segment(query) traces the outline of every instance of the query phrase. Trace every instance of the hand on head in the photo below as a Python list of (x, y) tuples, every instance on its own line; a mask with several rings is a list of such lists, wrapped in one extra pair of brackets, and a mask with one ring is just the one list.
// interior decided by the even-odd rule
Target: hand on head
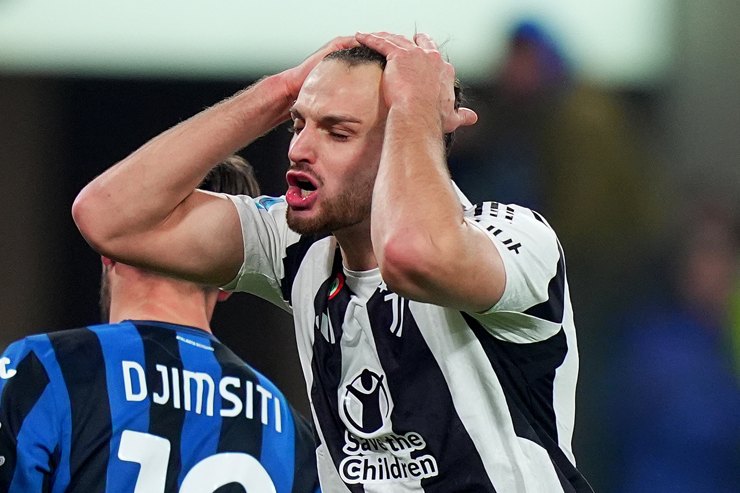
[(455, 110), (455, 68), (443, 58), (432, 38), (428, 35), (423, 33), (416, 34), (412, 40), (400, 35), (382, 32), (368, 34), (364, 33), (356, 33), (356, 40), (386, 56), (387, 62), (383, 78), (384, 97), (389, 108), (398, 105), (409, 107), (412, 111), (432, 107), (437, 107), (444, 133), (449, 133), (462, 126), (473, 125), (477, 120), (477, 114), (471, 109), (461, 107)]
[(354, 36), (341, 36), (333, 39), (320, 48), (297, 66), (287, 70), (282, 73), (284, 79), (286, 99), (290, 106), (297, 97), (300, 90), (306, 78), (316, 65), (322, 61), (325, 56), (334, 51), (351, 48), (360, 44)]

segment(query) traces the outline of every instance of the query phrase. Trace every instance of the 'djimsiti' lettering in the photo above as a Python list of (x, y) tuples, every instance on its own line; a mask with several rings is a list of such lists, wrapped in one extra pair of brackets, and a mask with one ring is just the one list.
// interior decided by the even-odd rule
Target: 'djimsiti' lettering
[[(151, 400), (155, 405), (170, 405), (176, 409), (213, 416), (216, 391), (216, 384), (210, 374), (171, 367), (158, 364), (155, 368), (161, 381), (161, 392), (151, 392)], [(281, 401), (271, 391), (251, 381), (227, 376), (221, 378), (218, 383), (218, 395), (232, 406), (219, 408), (218, 414), (223, 417), (236, 417), (241, 415), (248, 419), (259, 419), (263, 425), (272, 425), (278, 433), (282, 431)], [(150, 396), (144, 369), (138, 362), (124, 360), (122, 364), (125, 397), (127, 401), (140, 402)]]

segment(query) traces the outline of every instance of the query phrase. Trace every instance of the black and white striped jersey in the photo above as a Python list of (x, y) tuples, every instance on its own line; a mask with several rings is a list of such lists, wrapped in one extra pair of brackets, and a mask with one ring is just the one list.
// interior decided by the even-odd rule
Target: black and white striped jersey
[(571, 448), (578, 363), (574, 322), (565, 274), (564, 258), (555, 234), (543, 218), (527, 208), (490, 202), (465, 208), (466, 219), (487, 233), (502, 255), (508, 281), (502, 299), (485, 313), (470, 313), (406, 299), (389, 290), (377, 270), (356, 273), (345, 268), (334, 236), (301, 236), (287, 228), (285, 213), (287, 205), (282, 197), (231, 197), (238, 210), (245, 240), (243, 267), (226, 289), (251, 292), (271, 301), (293, 313), (299, 352), (319, 441), (317, 455), (322, 489), (333, 492), (385, 492), (416, 491), (450, 493), (455, 491), (498, 492), (579, 492), (592, 490), (577, 468)]

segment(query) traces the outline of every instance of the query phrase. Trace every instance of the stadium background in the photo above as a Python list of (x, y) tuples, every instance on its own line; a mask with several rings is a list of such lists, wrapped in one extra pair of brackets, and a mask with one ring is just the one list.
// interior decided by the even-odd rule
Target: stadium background
[[(291, 14), (266, 8), (255, 16), (252, 2), (223, 2), (207, 30), (181, 22), (179, 15), (198, 14), (198, 2), (171, 4), (171, 17), (150, 10), (144, 3), (130, 2), (138, 11), (119, 12), (112, 2), (101, 2), (91, 14), (80, 1), (65, 0), (51, 7), (43, 2), (0, 0), (0, 161), (2, 168), (0, 290), (1, 344), (30, 333), (97, 323), (98, 258), (81, 238), (70, 217), (70, 206), (76, 194), (89, 180), (159, 132), (231, 94), (259, 77), (295, 63), (332, 35), (385, 28), (383, 15), (390, 2), (376, 2), (376, 9), (358, 13), (334, 1), (310, 2), (313, 12), (301, 13), (297, 2), (280, 3)], [(543, 7), (537, 2), (473, 2), (450, 15), (442, 4), (409, 2), (408, 11), (394, 13), (390, 28), (411, 34), (416, 27), (442, 39), (453, 63), (462, 58), (457, 73), (479, 101), (503, 60), (507, 33), (523, 17), (533, 18), (550, 29), (573, 66), (575, 75), (622, 105), (651, 167), (640, 176), (640, 193), (658, 206), (652, 217), (650, 238), (637, 237), (628, 220), (618, 228), (631, 247), (612, 259), (615, 266), (628, 263), (639, 268), (637, 282), (616, 279), (604, 281), (629, 292), (628, 302), (666, 288), (668, 280), (653, 276), (652, 262), (670, 253), (673, 236), (693, 227), (681, 221), (691, 204), (720, 203), (738, 213), (740, 181), (740, 63), (739, 4), (730, 0), (622, 2), (624, 10), (617, 12), (606, 2), (564, 2), (561, 11)], [(599, 297), (610, 292), (591, 289), (585, 278), (573, 291), (582, 358), (575, 445), (581, 468), (598, 491), (609, 492), (620, 470), (612, 450), (610, 392), (621, 367), (610, 352), (620, 341), (621, 312)], [(240, 294), (218, 309), (213, 325), (219, 338), (275, 381), (302, 411), (308, 411), (289, 316), (260, 300)], [(265, 194), (281, 194), (289, 133), (280, 127), (241, 153), (254, 164)], [(464, 134), (451, 156), (459, 167), (467, 154)], [(100, 24), (69, 42), (62, 35), (91, 23)], [(239, 37), (239, 31), (255, 31), (256, 40)], [(230, 9), (238, 9), (243, 18), (235, 21)], [(123, 28), (116, 38), (109, 32), (118, 26)], [(132, 52), (115, 51), (116, 46), (131, 47)], [(39, 10), (25, 12), (29, 4)], [(455, 28), (446, 25), (452, 16)]]

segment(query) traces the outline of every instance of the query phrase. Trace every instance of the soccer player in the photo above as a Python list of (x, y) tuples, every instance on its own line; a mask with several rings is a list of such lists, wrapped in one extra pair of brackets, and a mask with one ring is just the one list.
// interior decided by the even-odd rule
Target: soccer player
[[(315, 447), (311, 428), (291, 407), (275, 385), (243, 361), (213, 336), (209, 324), (217, 300), (227, 298), (227, 293), (188, 281), (175, 279), (103, 258), (101, 310), (112, 323), (28, 337), (12, 344), (0, 359), (0, 491), (9, 493), (60, 492), (140, 493), (313, 492), (317, 487)], [(250, 195), (260, 193), (250, 164), (235, 155), (211, 170), (200, 187), (205, 190)]]
[[(571, 445), (578, 360), (575, 332), (563, 258), (555, 233), (540, 215), (524, 207), (488, 202), (473, 206), (457, 191), (448, 174), (444, 143), (456, 128), (476, 122), (474, 111), (456, 106), (454, 70), (427, 35), (418, 34), (412, 39), (384, 32), (336, 39), (294, 68), (265, 78), (248, 89), (166, 131), (91, 182), (77, 197), (72, 213), (85, 238), (103, 254), (229, 289), (256, 293), (293, 313), (301, 361), (320, 443), (317, 450), (322, 488), (334, 492), (386, 491), (567, 492), (592, 490), (576, 467)], [(230, 198), (203, 194), (193, 188), (212, 163), (247, 144), (289, 117), (295, 131), (289, 150), (288, 188), (284, 197)], [(149, 187), (137, 186), (143, 175)]]

